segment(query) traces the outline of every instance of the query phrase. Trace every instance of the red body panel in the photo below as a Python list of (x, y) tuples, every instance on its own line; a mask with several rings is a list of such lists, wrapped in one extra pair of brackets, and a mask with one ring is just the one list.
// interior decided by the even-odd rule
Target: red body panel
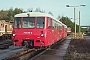
[(45, 41), (45, 37), (41, 37), (40, 35), (42, 30), (45, 34), (45, 31), (42, 29), (14, 29), (16, 35), (14, 39), (15, 40), (19, 40), (21, 42), (17, 42), (16, 45), (21, 45), (22, 40), (28, 40), (26, 39), (34, 40), (34, 46), (37, 46), (35, 45), (40, 46), (40, 43), (36, 43), (36, 39), (37, 40)]

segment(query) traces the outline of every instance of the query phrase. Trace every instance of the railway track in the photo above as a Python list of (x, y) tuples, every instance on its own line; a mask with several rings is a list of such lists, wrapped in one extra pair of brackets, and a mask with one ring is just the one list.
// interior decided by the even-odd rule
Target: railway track
[[(17, 53), (9, 57), (7, 57), (4, 59), (2, 60), (33, 60), (44, 53), (45, 52), (51, 48), (48, 48), (49, 49), (37, 50), (37, 51), (34, 49), (27, 49), (23, 51)], [(55, 45), (63, 41), (65, 39), (62, 39), (62, 40), (55, 44), (50, 47), (52, 48), (56, 46)]]
[(11, 40), (9, 38), (8, 40), (4, 40), (0, 41), (0, 49), (4, 49), (9, 48), (10, 45), (13, 45)]
[(1, 54), (9, 52), (15, 50), (20, 49), (22, 48), (13, 48), (11, 49), (5, 50), (1, 52), (0, 53)]
[(60, 45), (59, 43), (63, 43), (61, 42), (65, 41), (65, 38), (63, 39), (60, 41), (59, 41), (55, 44), (51, 46), (51, 47), (44, 50), (33, 57), (28, 60), (36, 60), (36, 59), (47, 51), (52, 50), (54, 50), (54, 47), (59, 44)]
[[(42, 51), (42, 50), (35, 51), (35, 49), (28, 49), (23, 51), (22, 51), (11, 56), (4, 59), (2, 60), (27, 60), (31, 58)], [(26, 57), (26, 58), (25, 59), (25, 57)]]
[(12, 35), (10, 34), (11, 35), (6, 35), (5, 37), (5, 33), (3, 36), (0, 36), (0, 43), (4, 43), (9, 41), (10, 43), (12, 40)]

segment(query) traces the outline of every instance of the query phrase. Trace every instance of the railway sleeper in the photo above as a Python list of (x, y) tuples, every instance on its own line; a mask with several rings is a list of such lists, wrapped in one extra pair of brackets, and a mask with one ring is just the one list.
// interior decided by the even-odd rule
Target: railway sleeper
[(0, 49), (8, 49), (10, 47), (7, 45), (0, 45)]
[(12, 39), (11, 38), (11, 36), (13, 35), (9, 34), (6, 34), (2, 35), (2, 40)]

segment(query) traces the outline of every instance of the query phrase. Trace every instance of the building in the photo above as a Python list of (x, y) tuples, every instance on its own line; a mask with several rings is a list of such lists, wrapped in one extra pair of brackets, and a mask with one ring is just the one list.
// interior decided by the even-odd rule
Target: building
[(12, 32), (12, 28), (13, 30), (12, 25), (13, 23), (8, 22), (5, 20), (0, 20), (0, 36), (2, 36), (4, 34), (11, 34)]

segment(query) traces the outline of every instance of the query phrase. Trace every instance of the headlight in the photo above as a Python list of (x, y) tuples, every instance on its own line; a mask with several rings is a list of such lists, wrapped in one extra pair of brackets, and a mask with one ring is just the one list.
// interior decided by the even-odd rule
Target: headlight
[(16, 34), (13, 34), (13, 36), (16, 36)]
[(44, 37), (44, 34), (39, 35), (42, 37)]

